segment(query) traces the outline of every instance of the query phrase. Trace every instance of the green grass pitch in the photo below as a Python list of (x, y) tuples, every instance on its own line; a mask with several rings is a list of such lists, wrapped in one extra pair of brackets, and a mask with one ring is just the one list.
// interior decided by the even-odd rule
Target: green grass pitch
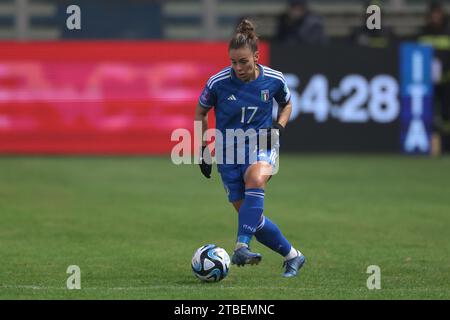
[[(0, 157), (0, 299), (450, 299), (450, 157), (432, 158), (383, 155), (281, 155), (280, 172), (271, 180), (266, 191), (265, 214), (278, 224), (288, 239), (306, 255), (307, 261), (298, 278), (282, 279), (282, 258), (253, 240), (252, 247), (264, 256), (259, 266), (231, 267), (228, 277), (219, 283), (201, 283), (191, 274), (190, 261), (195, 250), (203, 244), (214, 243), (225, 248), (231, 255), (236, 235), (237, 215), (227, 201), (224, 189), (215, 168), (211, 180), (204, 179), (196, 165), (175, 166), (165, 157)], [(68, 265), (78, 265), (81, 270), (81, 290), (66, 289)], [(369, 290), (366, 286), (369, 265), (378, 265), (381, 270), (381, 290)]]

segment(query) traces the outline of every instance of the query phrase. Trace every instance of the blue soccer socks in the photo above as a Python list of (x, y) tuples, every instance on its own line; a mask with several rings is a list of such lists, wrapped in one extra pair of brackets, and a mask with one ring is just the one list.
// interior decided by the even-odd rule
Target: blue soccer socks
[(245, 190), (245, 195), (244, 200), (239, 210), (238, 219), (238, 232), (236, 250), (238, 250), (242, 247), (248, 247), (254, 234), (258, 241), (267, 247), (283, 256), (286, 260), (290, 260), (294, 258), (298, 255), (298, 252), (284, 236), (278, 226), (265, 216), (263, 215), (264, 207), (264, 198), (265, 194), (263, 189), (255, 188), (250, 188)]
[(257, 233), (256, 231), (255, 236), (258, 241), (274, 251), (279, 253), (284, 257), (290, 253), (292, 246), (283, 235), (281, 231), (277, 225), (273, 223), (270, 219), (264, 216), (261, 224), (258, 228)]
[(264, 190), (257, 188), (250, 188), (245, 190), (245, 195), (244, 200), (239, 210), (238, 219), (238, 233), (237, 242), (240, 243), (245, 244), (248, 246), (250, 242), (252, 237), (255, 233), (257, 231), (257, 227), (262, 215), (264, 207)]

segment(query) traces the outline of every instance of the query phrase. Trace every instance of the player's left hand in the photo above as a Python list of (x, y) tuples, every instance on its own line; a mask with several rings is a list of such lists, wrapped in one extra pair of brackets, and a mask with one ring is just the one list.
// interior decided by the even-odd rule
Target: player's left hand
[(285, 130), (285, 126), (284, 128), (280, 123), (276, 122), (274, 122), (271, 127), (266, 129), (267, 131), (267, 145), (268, 149), (272, 149), (275, 145), (279, 143), (282, 136)]

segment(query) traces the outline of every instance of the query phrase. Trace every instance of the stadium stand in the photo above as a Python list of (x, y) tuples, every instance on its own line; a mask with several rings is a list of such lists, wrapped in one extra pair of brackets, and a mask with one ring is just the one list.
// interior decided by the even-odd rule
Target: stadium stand
[[(26, 12), (29, 17), (25, 38), (48, 40), (63, 38), (148, 39), (189, 40), (220, 40), (229, 38), (238, 20), (243, 17), (252, 18), (257, 25), (261, 38), (271, 40), (275, 34), (278, 16), (288, 7), (288, 0), (222, 0), (218, 1), (206, 0), (130, 0), (125, 2), (120, 0), (0, 0), (0, 39), (19, 39), (16, 23), (20, 16), (18, 12)], [(330, 0), (310, 0), (311, 10), (322, 16), (326, 35), (332, 38), (341, 38), (348, 37), (352, 29), (361, 24), (367, 1), (349, 0), (336, 1)], [(391, 0), (382, 2), (382, 25), (391, 28), (398, 37), (409, 37), (415, 34), (425, 22), (424, 18), (428, 2), (423, 0)], [(69, 4), (78, 4), (82, 9), (82, 23), (84, 30), (80, 32), (68, 31), (65, 24), (67, 16), (65, 10)], [(444, 1), (447, 12), (450, 12), (450, 0)]]
[[(219, 26), (216, 39), (227, 39), (232, 33), (237, 21), (243, 16), (252, 18), (258, 26), (258, 30), (262, 38), (271, 39), (275, 34), (277, 22), (277, 16), (283, 12), (288, 6), (288, 0), (223, 0), (218, 3), (216, 10)], [(164, 2), (162, 11), (164, 16), (164, 36), (168, 39), (200, 39), (205, 35), (202, 22), (203, 7), (203, 0), (171, 0)], [(326, 34), (331, 37), (348, 37), (352, 28), (361, 25), (361, 21), (365, 8), (366, 1), (348, 0), (343, 1), (321, 0), (311, 0), (310, 4), (311, 10), (322, 16)], [(399, 37), (409, 37), (415, 34), (424, 23), (424, 16), (427, 6), (427, 1), (412, 0), (406, 1), (383, 1), (387, 4), (382, 6), (382, 21), (383, 25), (391, 27)], [(450, 10), (450, 1), (445, 1), (446, 8)]]
[[(159, 0), (130, 0), (126, 2), (118, 0), (0, 0), (0, 39), (19, 39), (54, 40), (62, 38), (77, 39), (158, 39), (162, 37), (162, 24)], [(67, 7), (72, 4), (76, 4), (81, 8), (82, 22), (82, 30), (73, 31), (66, 29), (66, 20), (68, 16), (66, 12)], [(25, 35), (19, 35), (17, 23), (23, 16), (27, 16)]]
[[(0, 0), (0, 39), (8, 40), (21, 38), (25, 37), (31, 39), (45, 40), (58, 39), (61, 34), (61, 28), (56, 24), (57, 4), (55, 1), (38, 0), (29, 0), (25, 1), (17, 0)], [(19, 12), (29, 16), (26, 29), (26, 35), (20, 35), (17, 30), (16, 23), (20, 16)]]

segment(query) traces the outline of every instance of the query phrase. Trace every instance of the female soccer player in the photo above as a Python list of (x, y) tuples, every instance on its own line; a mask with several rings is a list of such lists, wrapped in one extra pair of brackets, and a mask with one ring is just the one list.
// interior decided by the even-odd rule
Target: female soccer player
[[(253, 24), (248, 20), (243, 20), (239, 25), (236, 33), (229, 43), (229, 53), (231, 65), (210, 78), (201, 94), (194, 119), (202, 122), (202, 134), (207, 130), (207, 114), (214, 106), (216, 119), (216, 128), (225, 137), (229, 129), (246, 131), (252, 129), (260, 135), (266, 135), (267, 144), (265, 148), (260, 144), (250, 146), (250, 138), (242, 144), (227, 141), (221, 146), (216, 138), (216, 156), (218, 148), (222, 148), (225, 156), (227, 147), (244, 150), (233, 150), (234, 154), (245, 153), (245, 164), (226, 161), (217, 165), (230, 201), (238, 213), (238, 230), (236, 247), (232, 256), (232, 263), (241, 266), (248, 264), (258, 264), (262, 258), (260, 254), (251, 252), (249, 245), (253, 235), (260, 242), (285, 257), (283, 277), (295, 277), (305, 261), (304, 255), (289, 243), (276, 225), (263, 214), (265, 187), (273, 172), (280, 138), (288, 121), (292, 108), (290, 100), (290, 93), (282, 73), (259, 64), (258, 40)], [(211, 172), (211, 163), (205, 159), (211, 156), (205, 142), (202, 138), (202, 151), (200, 159), (200, 169), (205, 177), (210, 178)], [(273, 97), (280, 106), (277, 122), (272, 123)], [(255, 161), (251, 162), (247, 158), (256, 152)]]

